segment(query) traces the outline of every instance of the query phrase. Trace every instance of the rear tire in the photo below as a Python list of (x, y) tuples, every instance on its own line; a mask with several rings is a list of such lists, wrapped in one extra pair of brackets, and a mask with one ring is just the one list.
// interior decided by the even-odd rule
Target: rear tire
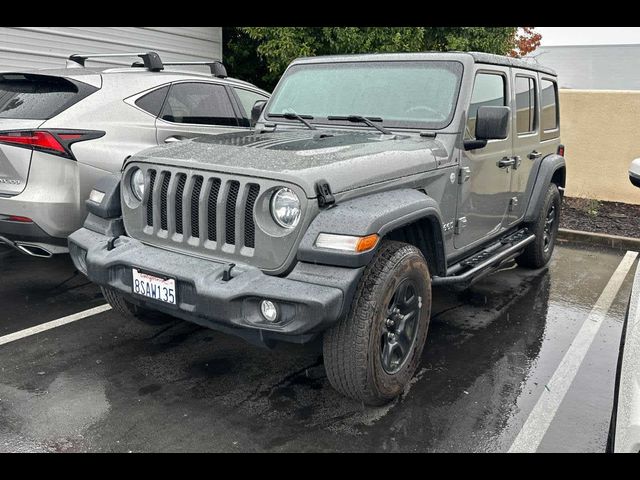
[(550, 184), (545, 195), (542, 207), (539, 212), (536, 221), (526, 225), (530, 232), (536, 236), (535, 240), (527, 246), (522, 254), (516, 258), (517, 263), (521, 266), (534, 269), (542, 268), (548, 264), (552, 256), (559, 226), (561, 207), (561, 197), (557, 185)]
[(416, 371), (426, 339), (431, 309), (431, 280), (427, 263), (421, 252), (415, 246), (395, 241), (384, 241), (365, 270), (359, 284), (348, 315), (324, 334), (323, 348), (325, 369), (329, 380), (333, 387), (344, 395), (369, 405), (384, 405), (402, 393)]
[(111, 287), (100, 287), (103, 295), (113, 310), (128, 319), (134, 319), (149, 325), (157, 325), (165, 323), (174, 318), (163, 313), (141, 307), (132, 303), (126, 299), (126, 296)]

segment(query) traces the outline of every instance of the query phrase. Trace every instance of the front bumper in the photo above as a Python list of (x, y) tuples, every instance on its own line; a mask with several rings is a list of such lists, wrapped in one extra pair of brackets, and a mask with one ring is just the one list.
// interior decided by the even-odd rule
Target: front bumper
[[(223, 281), (223, 272), (229, 264), (194, 257), (146, 245), (130, 237), (123, 236), (114, 241), (114, 249), (108, 250), (109, 236), (83, 228), (69, 236), (69, 248), (75, 264), (92, 281), (102, 286), (109, 286), (125, 294), (131, 302), (147, 308), (164, 312), (204, 326), (240, 335), (249, 332), (263, 342), (270, 339), (298, 342), (305, 342), (330, 326), (346, 314), (363, 269), (344, 268), (300, 263), (285, 277), (267, 275), (255, 267), (239, 264), (232, 269), (232, 280)], [(132, 267), (176, 279), (177, 307), (132, 294)], [(260, 302), (264, 299), (274, 301), (280, 310), (279, 321), (270, 324), (260, 314)]]

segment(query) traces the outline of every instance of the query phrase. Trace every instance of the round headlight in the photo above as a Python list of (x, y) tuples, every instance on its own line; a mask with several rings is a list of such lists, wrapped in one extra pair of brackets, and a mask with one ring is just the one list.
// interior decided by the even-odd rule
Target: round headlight
[(138, 200), (142, 200), (144, 195), (144, 177), (143, 173), (141, 169), (137, 168), (131, 176), (130, 179), (131, 189), (134, 195)]
[(290, 188), (280, 188), (273, 196), (271, 200), (271, 214), (277, 224), (284, 228), (291, 229), (295, 228), (300, 219), (301, 213), (301, 205), (298, 197)]

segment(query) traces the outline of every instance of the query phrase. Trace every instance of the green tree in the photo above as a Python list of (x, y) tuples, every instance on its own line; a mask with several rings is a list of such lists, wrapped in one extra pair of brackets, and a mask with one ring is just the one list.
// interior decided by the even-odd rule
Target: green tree
[(280, 76), (290, 62), (297, 57), (336, 54), (381, 52), (442, 51), (448, 50), (477, 51), (501, 54), (517, 54), (518, 31), (518, 27), (227, 27), (223, 33), (224, 43), (225, 61), (232, 75), (243, 78), (267, 89), (272, 89)]

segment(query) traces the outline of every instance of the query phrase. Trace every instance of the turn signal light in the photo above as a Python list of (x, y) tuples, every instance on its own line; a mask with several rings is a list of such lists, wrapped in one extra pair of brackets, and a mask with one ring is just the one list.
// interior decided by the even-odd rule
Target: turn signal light
[(363, 237), (357, 236), (341, 235), (324, 233), (320, 233), (317, 238), (315, 244), (316, 247), (334, 250), (338, 250), (359, 253), (365, 252), (375, 248), (379, 240), (379, 236), (376, 234), (368, 235)]
[(374, 234), (364, 237), (360, 238), (356, 246), (356, 252), (360, 252), (359, 253), (371, 250), (377, 245), (379, 238), (378, 234)]

